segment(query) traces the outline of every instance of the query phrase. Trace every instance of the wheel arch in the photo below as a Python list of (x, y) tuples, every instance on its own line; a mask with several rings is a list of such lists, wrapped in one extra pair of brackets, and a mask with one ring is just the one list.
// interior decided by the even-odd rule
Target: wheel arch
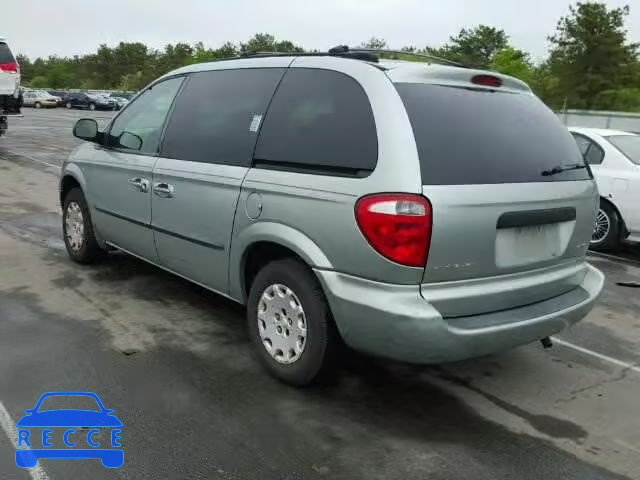
[(289, 257), (297, 258), (311, 268), (333, 269), (333, 265), (315, 242), (303, 233), (289, 226), (277, 223), (267, 222), (260, 222), (249, 226), (233, 240), (230, 257), (229, 272), (229, 278), (230, 296), (245, 304), (252, 279), (263, 266), (275, 259)]
[(601, 195), (600, 197), (600, 201), (605, 203), (611, 206), (620, 221), (621, 231), (623, 238), (628, 236), (628, 230), (624, 218), (621, 213), (617, 205), (612, 200), (612, 198), (608, 198)]
[(73, 187), (78, 187), (82, 190), (86, 198), (86, 181), (82, 172), (78, 166), (74, 164), (68, 164), (65, 168), (60, 178), (59, 187), (59, 195), (60, 205), (62, 206), (66, 195)]

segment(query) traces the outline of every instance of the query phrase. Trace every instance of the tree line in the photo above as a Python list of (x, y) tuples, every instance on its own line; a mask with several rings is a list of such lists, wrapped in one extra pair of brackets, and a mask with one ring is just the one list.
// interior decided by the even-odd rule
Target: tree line
[[(554, 109), (569, 108), (626, 111), (640, 111), (640, 44), (630, 42), (625, 22), (630, 13), (630, 7), (610, 8), (599, 2), (578, 2), (558, 21), (555, 32), (548, 36), (549, 48), (548, 56), (542, 61), (535, 62), (528, 53), (511, 45), (508, 34), (504, 30), (485, 25), (462, 30), (440, 48), (405, 46), (399, 50), (407, 52), (426, 53), (474, 67), (493, 70), (514, 76), (528, 83), (537, 95)], [(184, 43), (168, 44), (161, 50), (152, 49), (142, 43), (119, 43), (115, 48), (102, 44), (95, 53), (80, 56), (37, 58), (33, 61), (23, 54), (17, 57), (22, 70), (24, 84), (33, 88), (68, 88), (137, 91), (164, 73), (184, 65), (231, 57), (254, 51), (287, 52), (305, 52), (303, 47), (291, 41), (276, 39), (272, 34), (260, 33), (239, 44), (228, 42), (215, 49), (206, 47), (202, 42), (191, 45)], [(373, 37), (361, 45), (372, 48), (389, 48), (385, 39)], [(418, 61), (416, 57), (400, 54), (388, 54), (390, 58)]]

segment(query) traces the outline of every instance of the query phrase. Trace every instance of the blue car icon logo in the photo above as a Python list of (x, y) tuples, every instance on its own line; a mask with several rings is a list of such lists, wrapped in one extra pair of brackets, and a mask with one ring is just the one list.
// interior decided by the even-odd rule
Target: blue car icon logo
[[(120, 468), (124, 462), (124, 452), (120, 444), (122, 423), (114, 414), (114, 410), (105, 408), (96, 393), (73, 391), (48, 392), (42, 395), (34, 408), (25, 410), (26, 415), (17, 422), (18, 436), (18, 447), (15, 454), (16, 466), (23, 468), (35, 467), (39, 459), (100, 459), (104, 468)], [(53, 398), (60, 400), (77, 400), (77, 397), (89, 397), (88, 401), (95, 400), (96, 410), (72, 409), (60, 409), (46, 410), (42, 408), (43, 401)], [(64, 444), (64, 448), (54, 448), (54, 441)]]

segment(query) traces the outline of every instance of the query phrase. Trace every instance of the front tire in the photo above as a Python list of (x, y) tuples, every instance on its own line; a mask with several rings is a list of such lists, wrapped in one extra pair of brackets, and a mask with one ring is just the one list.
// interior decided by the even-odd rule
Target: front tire
[(96, 239), (92, 222), (88, 206), (82, 190), (76, 187), (70, 190), (65, 197), (63, 204), (63, 237), (68, 254), (73, 261), (82, 264), (91, 264), (99, 262), (106, 256), (106, 252), (101, 248)]
[(89, 106), (89, 110), (91, 111), (95, 111), (96, 109), (96, 105), (94, 103), (90, 103)]
[(65, 105), (66, 109), (71, 109), (72, 107), (72, 106), (71, 102), (67, 102)]
[(272, 261), (258, 273), (251, 287), (248, 300), (247, 313), (248, 328), (262, 364), (272, 376), (290, 385), (303, 386), (328, 378), (334, 371), (339, 348), (339, 337), (327, 302), (318, 280), (307, 266), (292, 258)]
[(608, 202), (601, 200), (590, 244), (590, 249), (596, 251), (603, 252), (615, 250), (619, 247), (623, 230), (622, 222), (615, 208)]
[(42, 106), (40, 102), (36, 102), (34, 106), (34, 108), (39, 109), (42, 107)]

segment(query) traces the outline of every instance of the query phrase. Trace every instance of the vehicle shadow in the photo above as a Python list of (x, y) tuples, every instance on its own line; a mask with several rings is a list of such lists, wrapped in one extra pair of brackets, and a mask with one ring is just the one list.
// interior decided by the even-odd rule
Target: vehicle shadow
[[(130, 400), (157, 411), (165, 411), (182, 431), (202, 430), (199, 424), (209, 425), (208, 431), (224, 431), (223, 436), (207, 436), (191, 454), (204, 455), (206, 448), (224, 449), (229, 442), (242, 444), (245, 453), (240, 457), (234, 454), (221, 463), (223, 470), (265, 468), (261, 461), (277, 472), (303, 471), (305, 478), (320, 478), (329, 471), (337, 478), (426, 478), (427, 472), (437, 472), (432, 478), (467, 478), (474, 471), (474, 478), (615, 478), (611, 474), (579, 460), (548, 441), (515, 431), (478, 413), (464, 400), (466, 391), (482, 396), (503, 410), (519, 416), (550, 436), (579, 441), (586, 435), (582, 428), (564, 420), (529, 413), (476, 388), (473, 378), (455, 376), (444, 366), (418, 366), (373, 358), (345, 349), (336, 375), (322, 385), (301, 389), (289, 387), (269, 377), (254, 359), (254, 349), (246, 333), (245, 312), (242, 306), (133, 257), (116, 253), (106, 262), (88, 271), (89, 278), (106, 288), (150, 302), (157, 302), (162, 309), (183, 309), (188, 316), (204, 319), (214, 327), (200, 332), (201, 339), (216, 346), (216, 360), (165, 344), (144, 355), (131, 357), (127, 396)], [(523, 370), (537, 367), (517, 352), (507, 352), (508, 362), (495, 362)], [(193, 409), (200, 411), (197, 423), (187, 412)], [(167, 380), (173, 385), (171, 392), (166, 390)]]

